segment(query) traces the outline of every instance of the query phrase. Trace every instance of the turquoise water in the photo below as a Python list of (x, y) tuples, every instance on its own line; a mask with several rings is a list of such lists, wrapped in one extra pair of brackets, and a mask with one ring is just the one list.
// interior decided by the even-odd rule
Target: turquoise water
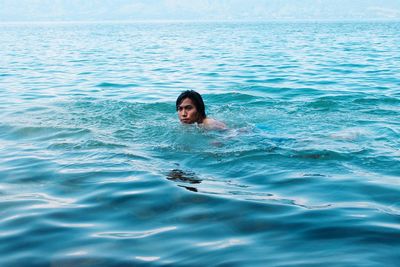
[[(400, 266), (400, 64), (400, 22), (309, 23), (112, 23), (0, 24), (0, 266), (352, 266)], [(193, 126), (180, 126), (175, 111), (175, 99), (180, 92), (187, 89), (197, 90), (203, 95), (209, 116), (225, 122), (231, 128), (225, 132), (208, 132)]]

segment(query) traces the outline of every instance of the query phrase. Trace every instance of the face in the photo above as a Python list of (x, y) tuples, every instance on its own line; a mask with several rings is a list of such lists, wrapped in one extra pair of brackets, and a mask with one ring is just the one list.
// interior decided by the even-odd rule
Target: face
[(190, 98), (185, 98), (180, 104), (178, 107), (178, 115), (181, 122), (187, 124), (191, 124), (199, 121), (200, 117), (200, 116), (193, 102)]

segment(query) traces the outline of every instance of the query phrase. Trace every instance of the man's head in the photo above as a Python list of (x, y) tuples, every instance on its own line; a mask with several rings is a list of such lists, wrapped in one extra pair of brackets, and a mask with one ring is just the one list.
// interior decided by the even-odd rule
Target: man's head
[(183, 123), (191, 124), (196, 122), (200, 123), (206, 118), (204, 102), (200, 94), (192, 90), (188, 90), (181, 93), (178, 97), (176, 101), (176, 108), (180, 121)]

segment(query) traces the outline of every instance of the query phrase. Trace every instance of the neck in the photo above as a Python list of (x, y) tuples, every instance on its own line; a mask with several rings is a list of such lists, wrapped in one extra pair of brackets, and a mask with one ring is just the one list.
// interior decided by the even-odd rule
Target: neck
[(199, 124), (203, 123), (203, 122), (206, 117), (199, 116), (199, 120), (198, 118), (197, 123), (201, 123)]

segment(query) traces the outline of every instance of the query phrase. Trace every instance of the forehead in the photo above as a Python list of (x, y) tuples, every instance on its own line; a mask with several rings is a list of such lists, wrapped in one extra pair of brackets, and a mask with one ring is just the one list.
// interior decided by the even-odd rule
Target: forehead
[(189, 98), (184, 98), (186, 99), (183, 99), (179, 106), (186, 106), (190, 105), (194, 106), (194, 105), (193, 101)]

